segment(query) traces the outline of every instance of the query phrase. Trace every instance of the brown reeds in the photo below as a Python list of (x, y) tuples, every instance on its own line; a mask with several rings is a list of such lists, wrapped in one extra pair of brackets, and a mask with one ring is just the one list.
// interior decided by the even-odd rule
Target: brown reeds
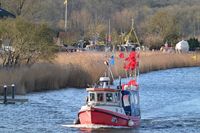
[[(68, 87), (85, 87), (94, 83), (98, 81), (99, 77), (105, 74), (106, 70), (106, 65), (103, 63), (110, 57), (112, 53), (98, 52), (79, 52), (75, 53), (59, 53), (53, 63), (44, 63), (36, 64), (30, 67), (23, 67), (8, 69), (0, 69), (0, 85), (16, 83), (17, 87), (17, 93), (21, 94), (34, 91), (40, 91), (52, 89), (56, 89)], [(142, 52), (140, 56), (141, 57), (140, 64), (140, 70), (142, 73), (147, 72), (158, 70), (173, 68), (183, 67), (198, 66), (200, 65), (200, 55), (197, 55), (197, 60), (192, 58), (193, 54), (179, 54), (173, 53), (149, 52)], [(116, 53), (115, 58), (115, 64), (112, 68), (115, 78), (119, 76), (125, 76), (125, 72), (123, 69), (124, 60), (117, 57), (119, 53)], [(0, 92), (2, 92), (1, 88)]]
[[(0, 72), (0, 86), (7, 85), (15, 84), (17, 88), (16, 93), (20, 94), (24, 94), (28, 92), (37, 91), (42, 91), (46, 90), (63, 88), (68, 87), (84, 87), (88, 85), (86, 84), (91, 84), (92, 79), (91, 79), (90, 75), (83, 70), (79, 65), (75, 65), (69, 64), (63, 66), (61, 65), (46, 63), (44, 64), (36, 64), (30, 67), (23, 67), (12, 69), (1, 69)], [(4, 88), (0, 87), (0, 93), (2, 93), (3, 89)]]
[[(200, 59), (194, 60), (196, 59), (193, 59), (194, 54), (184, 53), (186, 54), (171, 53), (153, 52), (147, 53), (143, 52), (145, 53), (142, 53), (140, 64), (140, 69), (141, 73), (153, 71), (158, 70), (168, 69), (173, 68), (187, 67), (198, 66), (200, 65)], [(196, 55), (199, 56), (200, 58), (200, 55)]]

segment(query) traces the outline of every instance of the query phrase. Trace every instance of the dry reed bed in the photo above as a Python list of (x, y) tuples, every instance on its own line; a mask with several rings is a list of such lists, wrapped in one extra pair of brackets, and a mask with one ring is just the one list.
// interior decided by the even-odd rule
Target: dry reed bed
[[(17, 86), (17, 93), (21, 94), (34, 91), (40, 91), (52, 89), (57, 89), (67, 87), (85, 87), (94, 83), (97, 82), (99, 77), (103, 75), (107, 69), (104, 63), (111, 55), (113, 53), (95, 52), (81, 52), (77, 53), (59, 53), (56, 58), (53, 64), (47, 63), (40, 64), (36, 64), (30, 67), (23, 67), (12, 69), (0, 69), (0, 85), (7, 84), (15, 83)], [(199, 66), (200, 64), (200, 54), (196, 62), (192, 57), (192, 54), (171, 54), (156, 52), (145, 52), (141, 53), (140, 68), (141, 73), (165, 69), (182, 67)], [(125, 73), (123, 69), (124, 60), (117, 57), (119, 53), (116, 53), (115, 58), (115, 64), (112, 68), (115, 77), (118, 77), (120, 75), (125, 76)], [(1, 94), (2, 90), (1, 88), (0, 92)]]

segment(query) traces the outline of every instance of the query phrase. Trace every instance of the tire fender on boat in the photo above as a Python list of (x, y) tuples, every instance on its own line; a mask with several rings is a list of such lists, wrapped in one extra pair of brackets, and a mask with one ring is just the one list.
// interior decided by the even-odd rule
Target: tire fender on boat
[(134, 126), (134, 122), (132, 120), (128, 120), (128, 126), (130, 127)]

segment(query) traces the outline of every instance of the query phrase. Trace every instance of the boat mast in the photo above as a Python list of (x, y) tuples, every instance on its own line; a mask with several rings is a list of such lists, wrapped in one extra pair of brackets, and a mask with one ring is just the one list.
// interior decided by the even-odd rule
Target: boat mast
[(130, 34), (132, 31), (136, 40), (136, 44), (138, 44), (139, 48), (139, 49), (137, 48), (135, 48), (136, 55), (135, 59), (136, 57), (136, 66), (134, 72), (134, 73), (135, 78), (136, 82), (139, 75), (139, 56), (140, 44), (139, 40), (134, 27), (134, 20), (132, 17), (132, 22)]
[(137, 35), (134, 27), (134, 19), (132, 17), (132, 23), (131, 32), (132, 30), (136, 39), (136, 42), (139, 46), (140, 48), (140, 43)]

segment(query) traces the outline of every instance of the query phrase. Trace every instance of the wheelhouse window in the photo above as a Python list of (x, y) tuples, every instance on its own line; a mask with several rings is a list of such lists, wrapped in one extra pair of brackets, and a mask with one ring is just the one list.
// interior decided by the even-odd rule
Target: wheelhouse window
[(108, 102), (112, 102), (113, 100), (113, 94), (111, 93), (106, 93), (106, 101)]
[(138, 106), (139, 102), (138, 96), (139, 98), (138, 94), (135, 94), (134, 96), (136, 106), (137, 104)]
[(95, 101), (95, 94), (94, 93), (90, 93), (90, 101)]
[(120, 99), (120, 93), (118, 91), (116, 94), (115, 92), (115, 97), (116, 101), (119, 101)]
[(103, 88), (108, 88), (110, 86), (108, 84), (110, 83), (106, 82), (100, 82), (100, 86)]
[(103, 95), (104, 97), (103, 93), (98, 93), (97, 96), (97, 101), (99, 102), (103, 102), (104, 100), (104, 99)]
[(124, 95), (123, 98), (123, 102), (125, 107), (128, 106), (130, 106), (129, 95)]

